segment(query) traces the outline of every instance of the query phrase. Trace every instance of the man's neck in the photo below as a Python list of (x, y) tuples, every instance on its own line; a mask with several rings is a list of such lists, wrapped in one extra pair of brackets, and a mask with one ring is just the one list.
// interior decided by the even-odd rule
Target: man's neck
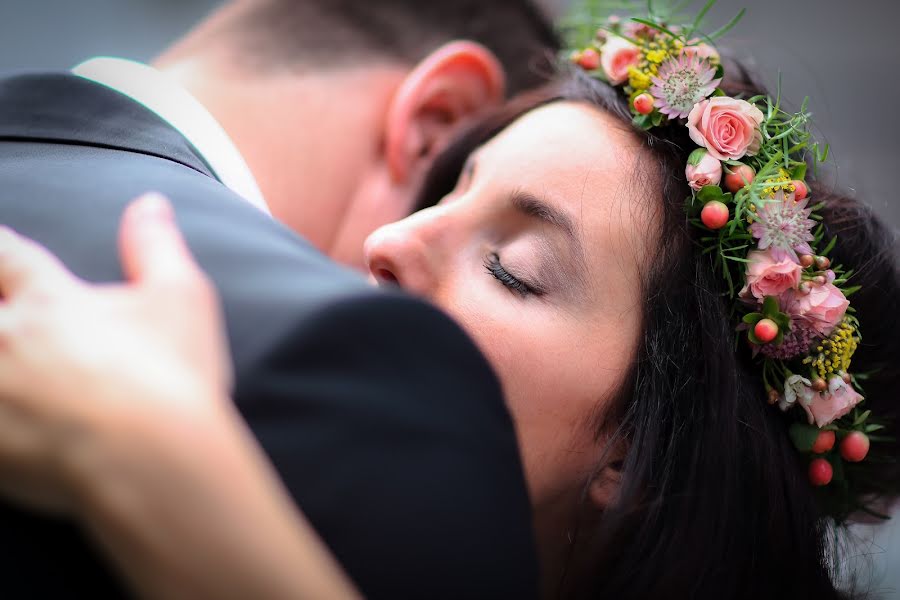
[(163, 58), (155, 66), (175, 79), (202, 103), (228, 133), (249, 166), (274, 216), (326, 252), (338, 231), (361, 174), (365, 173), (379, 153), (384, 119), (390, 102), (405, 73), (397, 67), (373, 67), (299, 73), (287, 70), (262, 74), (248, 73), (245, 67), (235, 65), (226, 56), (207, 53)]

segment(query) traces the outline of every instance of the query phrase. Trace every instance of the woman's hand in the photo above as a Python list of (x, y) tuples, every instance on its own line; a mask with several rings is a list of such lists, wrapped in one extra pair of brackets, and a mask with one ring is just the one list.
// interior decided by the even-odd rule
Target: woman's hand
[(270, 464), (227, 398), (231, 379), (215, 292), (192, 259), (173, 221), (172, 207), (159, 196), (146, 196), (129, 207), (123, 219), (120, 242), (127, 284), (94, 287), (76, 279), (48, 251), (8, 230), (0, 231), (0, 491), (29, 505), (67, 512), (80, 520), (143, 598), (189, 598), (354, 599), (360, 595), (291, 500)]
[(0, 492), (36, 507), (69, 511), (73, 493), (71, 477), (103, 450), (98, 443), (111, 437), (139, 439), (143, 427), (176, 427), (205, 420), (224, 407), (230, 385), (230, 371), (215, 290), (198, 268), (173, 223), (173, 212), (166, 199), (151, 194), (132, 203), (122, 218), (120, 248), (127, 284), (91, 286), (73, 276), (47, 250), (7, 229), (0, 230), (0, 464)]

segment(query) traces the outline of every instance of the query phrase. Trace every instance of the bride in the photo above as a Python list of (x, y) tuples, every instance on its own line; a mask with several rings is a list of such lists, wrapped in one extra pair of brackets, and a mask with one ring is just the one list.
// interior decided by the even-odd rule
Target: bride
[[(373, 281), (398, 286), (437, 305), (463, 326), (490, 361), (501, 381), (515, 422), (532, 504), (544, 597), (675, 598), (841, 597), (833, 578), (840, 558), (839, 527), (861, 511), (875, 511), (899, 491), (896, 440), (876, 432), (897, 416), (898, 270), (890, 233), (862, 204), (827, 191), (806, 173), (799, 154), (770, 163), (776, 121), (759, 110), (772, 104), (759, 97), (738, 66), (730, 65), (720, 83), (719, 57), (707, 44), (675, 43), (662, 29), (613, 27), (608, 37), (573, 56), (579, 67), (536, 93), (514, 100), (451, 146), (425, 191), (437, 204), (373, 233), (365, 247)], [(77, 280), (45, 250), (7, 230), (0, 237), (0, 487), (21, 502), (77, 517), (94, 534), (140, 593), (151, 596), (344, 598), (359, 595), (288, 498), (227, 399), (229, 376), (215, 293), (191, 258), (174, 225), (171, 209), (161, 197), (144, 197), (122, 217), (122, 253), (128, 284), (98, 287)], [(664, 64), (643, 89), (641, 76), (650, 43), (665, 43), (676, 67), (696, 77), (691, 99), (667, 92)], [(458, 174), (456, 188), (444, 196), (438, 183)]]

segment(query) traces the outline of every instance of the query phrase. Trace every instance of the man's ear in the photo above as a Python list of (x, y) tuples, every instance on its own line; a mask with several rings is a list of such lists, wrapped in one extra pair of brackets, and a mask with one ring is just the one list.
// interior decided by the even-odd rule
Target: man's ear
[(405, 182), (418, 167), (427, 164), (447, 144), (463, 122), (482, 111), (503, 101), (505, 94), (505, 75), (499, 60), (486, 48), (476, 43), (467, 41), (455, 41), (441, 47), (420, 62), (404, 80), (391, 102), (386, 123), (385, 152), (391, 176), (395, 183)]

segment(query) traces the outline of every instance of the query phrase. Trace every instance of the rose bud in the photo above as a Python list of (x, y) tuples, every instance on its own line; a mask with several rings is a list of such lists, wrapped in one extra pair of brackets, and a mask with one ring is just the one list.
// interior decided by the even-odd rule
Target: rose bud
[(692, 152), (689, 157), (685, 172), (688, 181), (691, 188), (696, 191), (701, 190), (704, 186), (713, 185), (719, 185), (722, 175), (722, 167), (720, 161), (711, 156), (706, 149), (701, 148)]

